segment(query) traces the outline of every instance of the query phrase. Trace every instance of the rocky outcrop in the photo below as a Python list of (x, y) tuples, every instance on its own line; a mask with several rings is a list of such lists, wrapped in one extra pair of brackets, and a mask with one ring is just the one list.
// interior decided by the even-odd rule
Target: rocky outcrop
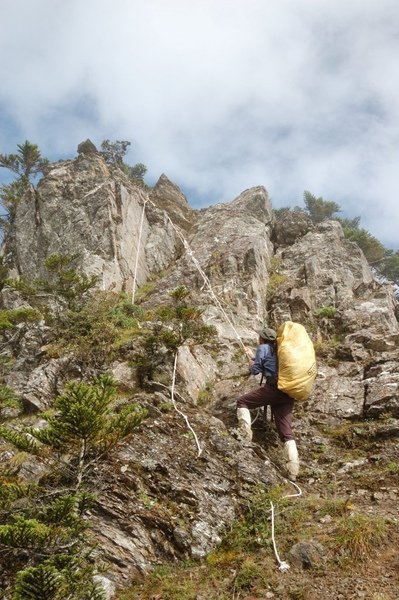
[[(303, 323), (309, 328), (320, 347), (326, 351), (331, 342), (331, 354), (338, 359), (327, 365), (319, 358), (319, 373), (309, 404), (309, 409), (321, 419), (354, 419), (373, 414), (380, 415), (383, 406), (395, 413), (397, 402), (397, 383), (392, 371), (393, 356), (389, 359), (389, 352), (395, 352), (399, 341), (399, 327), (395, 312), (397, 303), (391, 286), (377, 282), (362, 252), (357, 245), (345, 239), (340, 224), (334, 221), (327, 221), (312, 229), (289, 246), (277, 247), (278, 284), (269, 298), (269, 309), (275, 323), (291, 320)], [(382, 377), (372, 368), (365, 372), (365, 365), (379, 360), (382, 352), (388, 353), (384, 363), (389, 372)], [(317, 314), (323, 314), (323, 309), (332, 309), (329, 317), (319, 318)], [(379, 370), (386, 371), (382, 365)]]
[[(78, 262), (86, 273), (98, 276), (100, 288), (131, 291), (137, 262), (137, 283), (144, 283), (151, 273), (166, 267), (171, 263), (179, 243), (175, 232), (165, 217), (165, 212), (148, 203), (148, 194), (143, 188), (132, 184), (119, 169), (109, 167), (98, 153), (88, 150), (86, 141), (77, 159), (51, 164), (46, 171), (46, 175), (39, 183), (37, 189), (31, 187), (17, 207), (14, 231), (8, 242), (5, 251), (7, 261), (15, 270), (14, 274), (31, 279), (45, 276), (44, 263), (46, 258), (52, 254), (79, 254)], [(174, 206), (176, 199), (170, 198), (169, 205)]]
[(153, 418), (131, 441), (124, 444), (109, 464), (102, 467), (101, 476), (104, 486), (94, 514), (94, 528), (105, 559), (113, 566), (114, 576), (120, 581), (139, 572), (146, 572), (151, 564), (168, 560), (203, 557), (220, 541), (223, 530), (234, 519), (240, 505), (252, 485), (262, 483), (267, 486), (276, 485), (280, 479), (274, 467), (264, 461), (265, 455), (254, 456), (250, 446), (244, 447), (229, 435), (223, 423), (200, 412), (188, 414), (203, 450), (200, 458), (193, 440), (187, 437), (184, 420), (175, 413), (156, 415), (151, 401)]
[(399, 418), (399, 375), (398, 371), (399, 353), (395, 352), (390, 354), (386, 360), (379, 360), (366, 367), (364, 383), (365, 387), (365, 402), (364, 406), (365, 414), (370, 417), (377, 417), (384, 414), (391, 414)]
[[(273, 446), (272, 434), (265, 442), (263, 428), (254, 434), (255, 445), (241, 444), (235, 436), (235, 398), (260, 381), (248, 377), (247, 363), (238, 340), (255, 345), (257, 329), (265, 323), (276, 326), (286, 319), (305, 323), (318, 348), (319, 374), (310, 400), (296, 407), (299, 452), (305, 449), (316, 427), (391, 413), (399, 418), (397, 369), (399, 333), (396, 300), (390, 286), (376, 281), (359, 247), (345, 239), (339, 223), (331, 221), (314, 226), (304, 213), (292, 211), (276, 224), (267, 191), (261, 186), (246, 190), (232, 202), (194, 211), (177, 186), (163, 174), (152, 191), (135, 185), (117, 168), (110, 168), (88, 142), (83, 143), (77, 159), (50, 164), (36, 191), (32, 188), (17, 207), (15, 231), (6, 248), (7, 259), (17, 273), (31, 279), (44, 275), (43, 264), (48, 255), (78, 253), (85, 273), (98, 275), (101, 288), (131, 291), (136, 264), (139, 285), (153, 275), (153, 291), (141, 302), (144, 308), (164, 303), (173, 289), (182, 284), (190, 290), (193, 302), (202, 308), (204, 321), (217, 327), (217, 341), (199, 346), (189, 342), (178, 350), (175, 398), (195, 429), (202, 448), (201, 457), (183, 419), (172, 408), (168, 380), (172, 367), (165, 367), (163, 380), (154, 384), (153, 394), (138, 391), (138, 380), (127, 355), (108, 365), (124, 395), (148, 408), (149, 419), (103, 464), (99, 465), (93, 476), (103, 482), (93, 514), (95, 532), (103, 557), (110, 563), (111, 578), (122, 584), (131, 576), (165, 560), (205, 556), (219, 541), (223, 528), (234, 520), (243, 499), (258, 482), (270, 487), (282, 481), (265, 452)], [(42, 324), (22, 325), (5, 335), (2, 356), (12, 363), (6, 379), (32, 411), (46, 409), (61, 390), (69, 368), (68, 359), (47, 356), (48, 332)], [(21, 300), (7, 289), (3, 292), (3, 307), (12, 308)], [(333, 309), (323, 317), (316, 314), (325, 308)], [(396, 435), (397, 423), (390, 429), (386, 435)], [(70, 371), (73, 378), (88, 375)], [(36, 472), (31, 466), (25, 472)]]
[(361, 286), (367, 287), (373, 283), (373, 276), (361, 250), (354, 243), (346, 241), (340, 224), (334, 220), (320, 224), (314, 231), (308, 233), (294, 244), (287, 248), (278, 249), (276, 256), (281, 260), (281, 266), (279, 271), (283, 276), (283, 281), (274, 296), (272, 305), (274, 317), (277, 323), (284, 320), (305, 321), (315, 309), (327, 306), (336, 307), (348, 307), (356, 296), (356, 290)]
[(229, 339), (236, 339), (235, 331), (224, 315), (223, 310), (236, 322), (240, 335), (247, 338), (252, 336), (252, 330), (262, 324), (266, 317), (265, 308), (265, 301), (270, 263), (273, 255), (273, 246), (270, 239), (273, 225), (273, 217), (272, 208), (266, 190), (262, 187), (256, 187), (245, 191), (230, 204), (220, 204), (200, 211), (195, 224), (186, 237), (187, 243), (184, 254), (175, 262), (173, 271), (160, 281), (150, 302), (159, 302), (166, 297), (167, 293), (182, 284), (194, 292), (196, 301), (205, 307), (205, 320), (217, 327), (220, 336)]
[(98, 151), (96, 147), (93, 142), (89, 139), (87, 139), (79, 144), (77, 148), (78, 155), (79, 154), (84, 154), (89, 155), (98, 154)]
[(186, 198), (177, 185), (170, 181), (165, 174), (162, 174), (154, 187), (150, 190), (149, 195), (150, 200), (158, 207), (166, 212), (170, 217), (174, 223), (186, 232), (190, 230), (196, 217), (196, 212), (189, 205)]
[(292, 245), (309, 232), (314, 230), (314, 226), (310, 217), (304, 212), (304, 211), (286, 210), (277, 218), (274, 230), (274, 241), (279, 248)]

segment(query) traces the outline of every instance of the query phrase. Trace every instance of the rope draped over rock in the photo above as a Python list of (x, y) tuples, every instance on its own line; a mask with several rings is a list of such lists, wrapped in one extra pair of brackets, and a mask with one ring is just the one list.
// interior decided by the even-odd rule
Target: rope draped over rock
[[(177, 226), (173, 222), (165, 210), (166, 217), (179, 238), (183, 244), (187, 254), (192, 261), (195, 267), (201, 276), (215, 304), (219, 309), (224, 318), (233, 330), (244, 353), (246, 353), (246, 348), (234, 324), (222, 306), (220, 301), (214, 291), (209, 279), (196, 258), (188, 242)], [(186, 422), (188, 428), (194, 437), (198, 452), (197, 459), (202, 453), (202, 449), (197, 436), (187, 417), (178, 407), (175, 400), (175, 388), (178, 352), (175, 351), (171, 390), (170, 388), (172, 404), (177, 413), (181, 415)], [(139, 232), (134, 273), (132, 295), (132, 305), (135, 301), (135, 294), (137, 282), (137, 276), (139, 255), (146, 205), (149, 202), (154, 208), (158, 207), (147, 197), (143, 203)], [(275, 556), (279, 566), (280, 571), (285, 572), (289, 570), (290, 566), (286, 561), (282, 561), (279, 556), (275, 539), (275, 511), (273, 502), (270, 500), (271, 512), (271, 518), (272, 540)], [(289, 481), (298, 491), (298, 493), (286, 495), (282, 498), (292, 498), (302, 496), (302, 491), (296, 483)]]
[(138, 239), (136, 256), (134, 274), (132, 288), (132, 303), (134, 306), (135, 300), (135, 295), (137, 284), (137, 274), (138, 268), (139, 254), (141, 243), (142, 233), (145, 213), (145, 209), (146, 205), (149, 200), (148, 198), (144, 198), (143, 207), (141, 217), (139, 231), (139, 235)]
[[(181, 241), (187, 253), (203, 280), (214, 302), (221, 312), (224, 318), (234, 332), (240, 345), (245, 353), (245, 346), (232, 320), (225, 311), (213, 289), (209, 279), (203, 270), (198, 260), (195, 256), (188, 242), (177, 226), (173, 222), (165, 210), (165, 216)], [(138, 262), (138, 257), (140, 248), (145, 208), (148, 201), (154, 208), (158, 208), (148, 197), (144, 201), (140, 224), (139, 235), (135, 268), (134, 272), (133, 285), (132, 304), (134, 304), (134, 296), (137, 278)]]

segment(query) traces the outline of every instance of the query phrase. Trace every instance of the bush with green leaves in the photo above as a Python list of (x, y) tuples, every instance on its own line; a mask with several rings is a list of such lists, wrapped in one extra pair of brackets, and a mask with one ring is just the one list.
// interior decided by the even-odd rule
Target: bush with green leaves
[(93, 289), (98, 281), (98, 277), (93, 275), (89, 276), (83, 272), (79, 272), (76, 267), (76, 263), (80, 256), (79, 252), (71, 255), (52, 254), (45, 261), (45, 267), (48, 273), (48, 279), (37, 281), (36, 285), (39, 290), (52, 294), (57, 299), (65, 302), (69, 308), (74, 308), (82, 305), (89, 290)]
[(19, 307), (21, 308), (11, 309), (8, 310), (4, 309), (0, 310), (0, 330), (4, 330), (11, 329), (15, 328), (18, 324), (23, 323), (30, 323), (39, 321), (43, 318), (41, 314), (38, 310), (32, 308), (26, 307)]
[(377, 267), (381, 274), (390, 279), (399, 285), (399, 251), (394, 252), (389, 250), (388, 249), (386, 257), (377, 265)]
[(56, 355), (73, 352), (75, 359), (82, 364), (100, 368), (109, 363), (119, 355), (121, 346), (141, 333), (140, 326), (140, 321), (143, 317), (144, 311), (138, 306), (132, 305), (125, 294), (108, 292), (98, 290), (92, 294), (79, 309), (66, 311), (59, 320), (56, 327), (57, 333), (57, 340), (52, 346)]
[[(3, 477), (0, 484), (0, 547), (3, 557), (2, 567), (8, 572), (13, 599), (31, 599), (49, 600), (53, 598), (80, 598), (88, 600), (92, 598), (104, 598), (103, 591), (93, 578), (95, 567), (89, 542), (88, 522), (84, 515), (93, 505), (94, 497), (86, 492), (71, 494), (46, 495), (45, 490), (34, 486), (5, 482)], [(4, 493), (4, 488), (12, 488), (14, 493)], [(7, 494), (7, 503), (1, 502)]]
[(2, 383), (0, 386), (0, 410), (4, 408), (18, 408), (20, 405), (20, 400), (18, 395), (13, 389), (6, 385)]
[(100, 155), (101, 154), (107, 164), (119, 167), (132, 181), (142, 182), (147, 171), (147, 167), (142, 163), (138, 163), (132, 166), (129, 165), (124, 162), (124, 158), (131, 144), (131, 142), (124, 140), (116, 140), (114, 143), (107, 139), (102, 142)]
[[(54, 403), (54, 413), (43, 413), (42, 417), (47, 421), (47, 427), (43, 429), (30, 428), (28, 432), (34, 441), (49, 447), (56, 451), (62, 464), (68, 468), (72, 465), (76, 489), (80, 488), (85, 477), (94, 463), (112, 449), (119, 441), (127, 436), (139, 425), (146, 415), (146, 411), (141, 409), (136, 404), (125, 404), (115, 412), (115, 404), (117, 392), (117, 383), (108, 375), (102, 375), (95, 380), (93, 384), (88, 384), (84, 382), (70, 382), (66, 386), (63, 394), (57, 397)], [(67, 459), (64, 458), (67, 451)]]
[(380, 241), (368, 231), (362, 228), (346, 227), (344, 225), (343, 229), (345, 237), (349, 240), (355, 242), (360, 247), (369, 263), (379, 262), (383, 259), (386, 253), (386, 249)]
[(328, 318), (330, 319), (336, 316), (337, 312), (336, 308), (332, 306), (323, 306), (319, 308), (318, 308), (314, 311), (314, 315), (319, 318)]
[(26, 179), (17, 179), (9, 184), (1, 185), (0, 188), (0, 203), (5, 211), (0, 217), (0, 226), (6, 234), (10, 230), (15, 220), (16, 212), (17, 207), (28, 187), (28, 183)]
[(217, 332), (215, 327), (204, 324), (202, 320), (203, 309), (190, 303), (190, 291), (184, 286), (179, 286), (170, 293), (171, 302), (149, 311), (146, 318), (150, 321), (143, 332), (141, 338), (142, 349), (135, 358), (140, 384), (144, 385), (153, 378), (155, 371), (164, 364), (169, 363), (179, 347), (186, 343), (190, 344), (202, 344), (214, 339)]
[(47, 159), (43, 158), (37, 145), (33, 144), (27, 140), (22, 144), (17, 145), (17, 152), (10, 154), (0, 154), (0, 166), (10, 170), (18, 176), (17, 179), (8, 184), (0, 186), (0, 203), (5, 211), (0, 217), (0, 226), (5, 234), (9, 233), (15, 221), (16, 209), (18, 204), (31, 185), (30, 178), (34, 177), (44, 169), (48, 163)]
[(23, 277), (16, 279), (11, 278), (5, 279), (4, 284), (15, 290), (28, 302), (41, 310), (46, 306), (43, 300), (43, 294), (51, 296), (60, 303), (61, 307), (66, 307), (70, 309), (76, 309), (84, 305), (87, 299), (89, 293), (96, 285), (98, 281), (98, 276), (88, 276), (78, 268), (79, 253), (75, 253), (70, 255), (58, 254), (52, 254), (45, 260), (44, 265), (47, 272), (46, 276), (41, 279), (35, 279), (30, 281)]
[(12, 600), (63, 600), (67, 599), (80, 600), (105, 600), (106, 595), (100, 583), (93, 580), (94, 568), (86, 558), (86, 565), (67, 554), (46, 561), (36, 567), (29, 567), (18, 573)]

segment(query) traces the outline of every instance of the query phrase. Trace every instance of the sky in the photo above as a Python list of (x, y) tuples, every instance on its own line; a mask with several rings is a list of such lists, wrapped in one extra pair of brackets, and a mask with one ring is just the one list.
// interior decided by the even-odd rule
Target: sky
[[(191, 205), (197, 208), (231, 200), (248, 188), (262, 184), (268, 191), (274, 208), (303, 206), (303, 191), (308, 190), (318, 197), (338, 203), (347, 217), (361, 216), (361, 224), (389, 248), (399, 249), (399, 203), (396, 195), (399, 189), (399, 5), (393, 0), (0, 0), (0, 154), (14, 152), (17, 144), (27, 140), (39, 145), (43, 155), (52, 160), (75, 157), (78, 143), (89, 138), (99, 147), (104, 139), (132, 141), (126, 163), (142, 162), (148, 166), (147, 183), (153, 185), (163, 172), (184, 191)], [(6, 171), (0, 168), (0, 181), (5, 181)]]

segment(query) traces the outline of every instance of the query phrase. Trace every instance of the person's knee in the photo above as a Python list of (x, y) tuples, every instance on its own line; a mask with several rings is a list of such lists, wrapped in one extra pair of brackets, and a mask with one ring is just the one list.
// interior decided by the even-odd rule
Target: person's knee
[(247, 406), (244, 398), (243, 397), (239, 397), (236, 402), (236, 405), (237, 409), (240, 408), (247, 408)]

